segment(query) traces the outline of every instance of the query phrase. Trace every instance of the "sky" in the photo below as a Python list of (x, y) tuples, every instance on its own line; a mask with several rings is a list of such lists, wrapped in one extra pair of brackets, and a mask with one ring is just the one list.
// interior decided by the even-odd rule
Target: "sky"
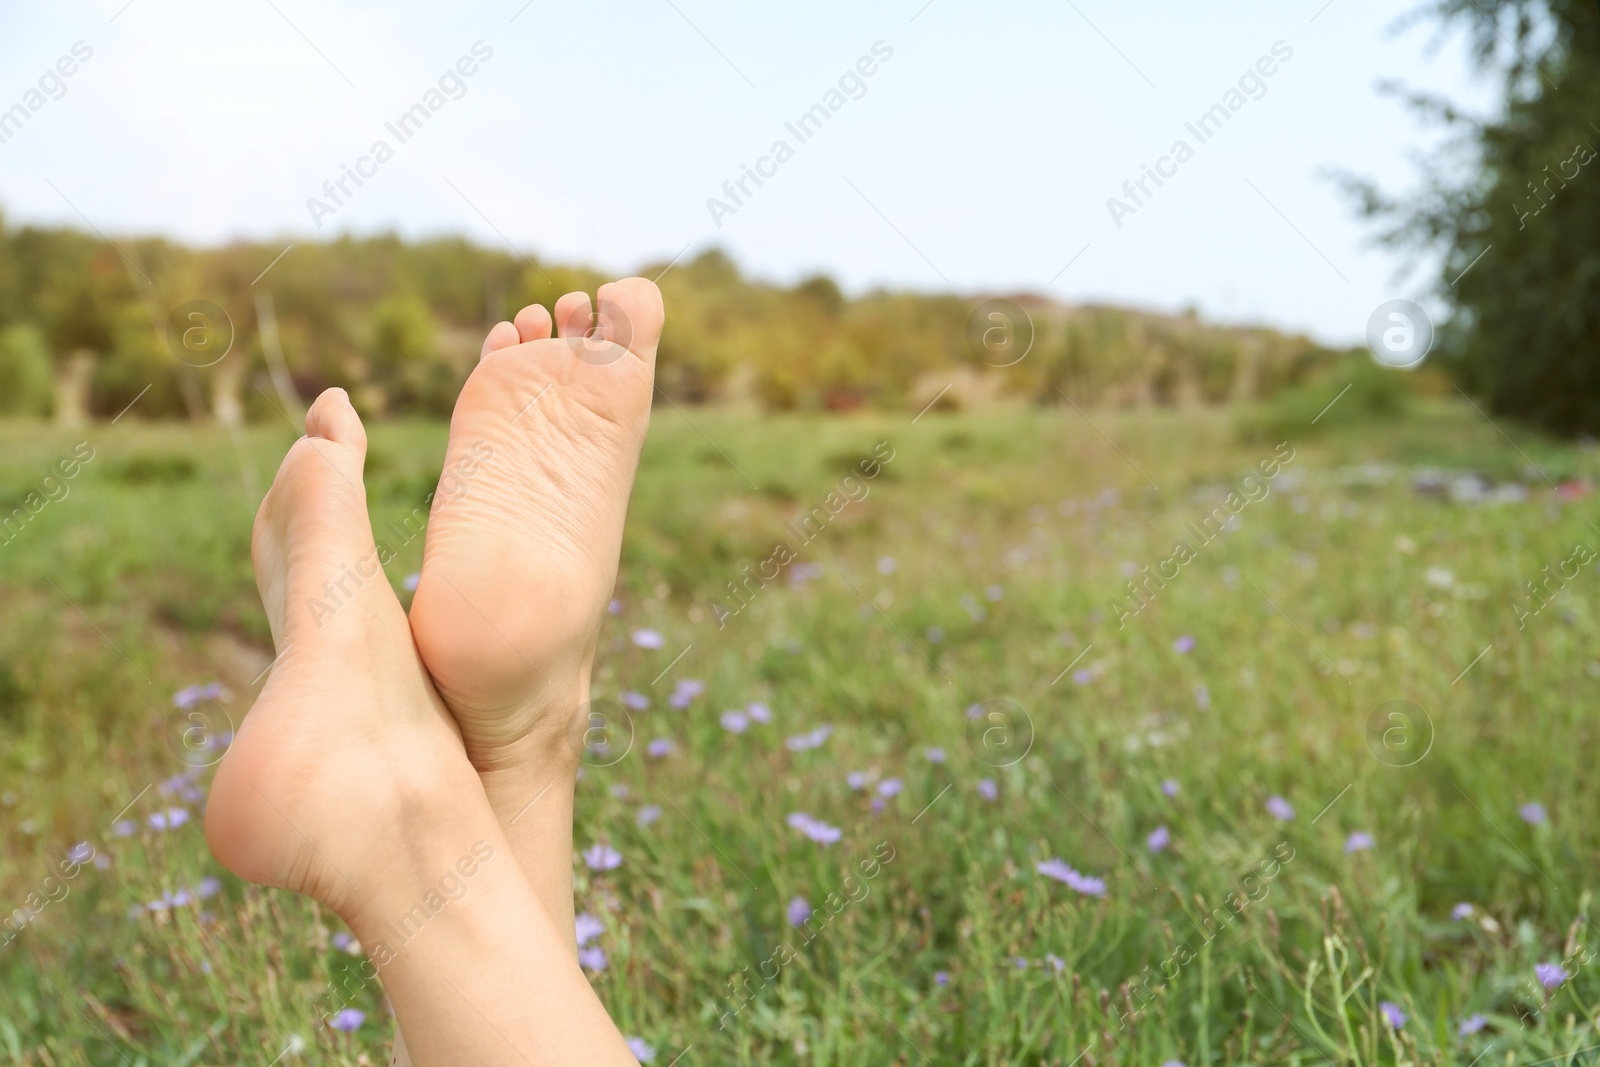
[[(903, 0), (776, 5), (697, 0), (499, 0), (445, 4), (248, 0), (226, 5), (180, 0), (101, 0), (33, 5), (0, 2), (0, 110), (45, 100), (0, 147), (0, 207), (9, 222), (69, 225), (117, 235), (157, 233), (208, 245), (239, 237), (290, 244), (351, 233), (453, 234), (622, 274), (720, 245), (751, 275), (784, 284), (824, 271), (853, 293), (879, 286), (980, 295), (1033, 292), (1071, 303), (1102, 302), (1171, 311), (1193, 306), (1213, 321), (1266, 323), (1333, 343), (1359, 343), (1372, 310), (1390, 298), (1424, 299), (1431, 280), (1382, 248), (1330, 176), (1341, 169), (1404, 191), (1437, 138), (1377, 87), (1391, 79), (1488, 109), (1492, 86), (1451, 42), (1432, 49), (1432, 28), (1394, 29), (1414, 1), (1298, 0), (1117, 4), (1104, 0)], [(1234, 102), (1203, 142), (1185, 124)], [(349, 166), (366, 172), (361, 184), (324, 192)], [(798, 118), (820, 103), (828, 117), (800, 130)], [(389, 129), (419, 102), (427, 121)], [(1137, 188), (1147, 165), (1169, 176)], [(70, 77), (47, 77), (64, 56)]]

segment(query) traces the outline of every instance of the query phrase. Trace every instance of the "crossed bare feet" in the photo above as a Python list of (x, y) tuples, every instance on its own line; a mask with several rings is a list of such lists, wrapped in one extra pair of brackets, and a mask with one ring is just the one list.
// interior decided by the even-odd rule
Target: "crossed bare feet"
[(572, 958), (571, 814), (581, 718), (600, 619), (614, 584), (627, 501), (647, 425), (662, 304), (654, 284), (630, 279), (600, 288), (598, 326), (591, 329), (588, 296), (569, 293), (550, 315), (532, 306), (492, 330), (453, 415), (445, 471), (472, 469), (463, 491), (436, 496), (419, 587), (409, 621), (379, 567), (362, 482), (366, 434), (342, 390), (330, 390), (315, 402), (257, 517), (251, 555), (280, 658), (219, 768), (206, 814), (207, 839), (220, 862), (245, 879), (308, 894), (342, 915), (368, 947), (382, 943), (396, 915), (411, 915), (460, 856), (510, 853), (515, 863), (473, 862), (475, 906), (426, 907), (428, 929), (374, 962), (383, 976), (416, 1063), (491, 1062), (633, 1062)]

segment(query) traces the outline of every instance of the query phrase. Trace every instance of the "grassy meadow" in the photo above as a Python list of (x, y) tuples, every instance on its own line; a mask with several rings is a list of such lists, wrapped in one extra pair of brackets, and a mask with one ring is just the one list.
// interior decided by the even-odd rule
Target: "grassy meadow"
[[(610, 845), (623, 862), (599, 873), (574, 856), (579, 908), (600, 920), (591, 979), (622, 1029), (666, 1064), (1589, 1064), (1600, 1052), (1600, 967), (1590, 962), (1600, 842), (1595, 703), (1600, 696), (1600, 628), (1592, 552), (1600, 455), (1505, 425), (1516, 446), (1466, 404), (1428, 400), (1388, 417), (1318, 413), (1337, 381), (1311, 403), (1260, 414), (1044, 410), (811, 417), (658, 406), (633, 500), (615, 610), (605, 621), (594, 690), (637, 707), (580, 781), (576, 846)], [(0, 423), (0, 516), (38, 494), (54, 496), (0, 547), (0, 912), (29, 911), (0, 947), (0, 1062), (34, 1065), (383, 1064), (392, 1025), (375, 985), (362, 985), (339, 921), (305, 900), (239, 883), (209, 858), (199, 823), (210, 770), (186, 765), (185, 731), (242, 719), (273, 653), (247, 560), (252, 513), (294, 433), (268, 423), (241, 433), (133, 420), (75, 430)], [(421, 560), (421, 538), (399, 534), (437, 478), (446, 430), (425, 421), (372, 426), (368, 497), (397, 591)], [(1535, 614), (1526, 584), (1561, 572), (1569, 586)], [(752, 581), (782, 540), (795, 554), (773, 581)], [(1233, 492), (1241, 503), (1224, 533), (1204, 522)], [(345, 1006), (365, 1014), (352, 1031), (320, 1022)], [(213, 682), (224, 691), (183, 709), (174, 697)], [(77, 458), (74, 477), (45, 482), (60, 460)], [(821, 913), (793, 926), (797, 896)], [(809, 543), (788, 524), (812, 512)]]

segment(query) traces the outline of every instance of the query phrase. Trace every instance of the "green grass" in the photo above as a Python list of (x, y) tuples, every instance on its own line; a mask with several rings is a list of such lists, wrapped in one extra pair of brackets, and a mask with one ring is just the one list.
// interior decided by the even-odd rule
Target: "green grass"
[[(1242, 435), (1227, 416), (1056, 413), (764, 418), (658, 410), (631, 509), (616, 615), (605, 621), (596, 694), (648, 693), (629, 754), (580, 783), (577, 844), (610, 841), (626, 859), (605, 876), (577, 867), (579, 906), (603, 918), (609, 967), (593, 980), (622, 1029), (682, 1063), (1112, 1064), (1435, 1063), (1530, 1063), (1599, 1044), (1600, 968), (1585, 961), (1600, 839), (1594, 707), (1600, 688), (1594, 564), (1520, 631), (1511, 604), (1580, 542), (1600, 548), (1593, 497), (1561, 503), (1528, 461), (1561, 478), (1600, 474), (1598, 457), (1507, 427), (1525, 456), (1469, 408), (1417, 401), (1398, 414), (1312, 432), (1257, 418)], [(299, 1036), (285, 1063), (382, 1063), (390, 1027), (376, 986), (353, 987), (368, 1022), (350, 1037), (317, 1025), (354, 958), (330, 946), (338, 921), (305, 900), (239, 883), (209, 859), (197, 819), (166, 833), (143, 828), (150, 813), (187, 802), (160, 789), (177, 772), (175, 691), (216, 679), (232, 690), (226, 713), (241, 718), (272, 651), (248, 566), (249, 520), (292, 434), (134, 424), (72, 431), (0, 424), (0, 500), (15, 508), (82, 439), (96, 455), (0, 552), (0, 909), (20, 908), (73, 845), (86, 840), (110, 865), (83, 867), (0, 954), (0, 1061), (33, 1064), (268, 1064)], [(379, 534), (419, 506), (439, 468), (444, 428), (423, 424), (374, 426), (368, 493)], [(1280, 426), (1296, 456), (1231, 532), (1203, 546), (1187, 531), (1277, 445), (1258, 436)], [(1526, 501), (1476, 506), (1414, 493), (1411, 476), (1426, 466), (1527, 479)], [(719, 628), (712, 602), (784, 539), (820, 576), (771, 582)], [(894, 459), (806, 546), (784, 524), (823, 500), (880, 440)], [(1398, 698), (1424, 709), (1432, 746), (1411, 766), (1383, 763), (1381, 704)], [(1126, 565), (1154, 565), (1187, 538), (1196, 557), (1119, 629)], [(1124, 986), (1165, 967), (1169, 975), (1138, 1017), (1119, 1023)], [(1036, 872), (1051, 856), (1107, 883), (1099, 900)], [(810, 940), (784, 919), (792, 896), (826, 907), (840, 909)], [(845, 780), (850, 770), (904, 781), (880, 812)], [(144, 904), (213, 875), (222, 887), (210, 898), (157, 913)], [(784, 823), (800, 810), (842, 829), (838, 844), (817, 845)], [(728, 734), (718, 714), (761, 699), (774, 721)], [(729, 978), (771, 970), (784, 965), (730, 1018)], [(1548, 997), (1534, 983), (1534, 964), (1567, 959), (1576, 976)], [(1004, 736), (965, 709), (1001, 699), (1020, 707)], [(390, 537), (396, 589), (420, 561), (421, 541)], [(834, 733), (816, 750), (789, 752), (783, 739), (827, 722)], [(1420, 752), (1421, 729), (1388, 736), (1398, 763)], [(707, 686), (687, 710), (667, 706), (681, 678)], [(139, 833), (115, 837), (108, 827), (129, 802)], [(1381, 1022), (1380, 999), (1409, 1014), (1397, 1035)], [(1475, 1012), (1490, 1020), (1478, 1036), (1457, 1038), (1458, 1021)], [(628, 640), (642, 626), (665, 634), (659, 651)], [(1263, 807), (1275, 793), (1297, 813), (1279, 823)], [(1543, 827), (1518, 818), (1532, 799), (1550, 811)], [(672, 738), (674, 755), (647, 759), (645, 743)], [(1172, 846), (1152, 854), (1145, 838), (1164, 824)], [(1352, 831), (1372, 834), (1371, 851), (1345, 852)], [(653, 826), (637, 824), (642, 805), (665, 809)], [(1230, 892), (1257, 898), (1231, 912)]]

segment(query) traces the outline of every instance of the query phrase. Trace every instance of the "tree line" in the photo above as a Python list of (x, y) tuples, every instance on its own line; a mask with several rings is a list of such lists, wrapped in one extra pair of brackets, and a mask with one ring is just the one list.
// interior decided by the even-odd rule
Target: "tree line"
[[(608, 278), (592, 270), (481, 247), (459, 237), (409, 242), (391, 234), (279, 245), (253, 242), (197, 249), (157, 237), (106, 239), (70, 229), (7, 226), (0, 218), (0, 413), (75, 421), (113, 417), (137, 400), (137, 418), (272, 420), (329, 385), (348, 388), (365, 410), (398, 415), (447, 415), (489, 326), (531, 302), (549, 306), (567, 290), (593, 291)], [(833, 410), (972, 405), (1010, 396), (1042, 404), (1194, 406), (1269, 396), (1306, 378), (1336, 355), (1308, 339), (1263, 328), (1221, 327), (1190, 313), (1167, 315), (1106, 306), (1069, 306), (1024, 293), (1003, 301), (879, 290), (849, 298), (825, 275), (784, 287), (748, 277), (714, 247), (678, 264), (645, 264), (639, 273), (660, 277), (670, 316), (659, 354), (658, 386), (677, 403), (750, 403), (768, 410)]]

